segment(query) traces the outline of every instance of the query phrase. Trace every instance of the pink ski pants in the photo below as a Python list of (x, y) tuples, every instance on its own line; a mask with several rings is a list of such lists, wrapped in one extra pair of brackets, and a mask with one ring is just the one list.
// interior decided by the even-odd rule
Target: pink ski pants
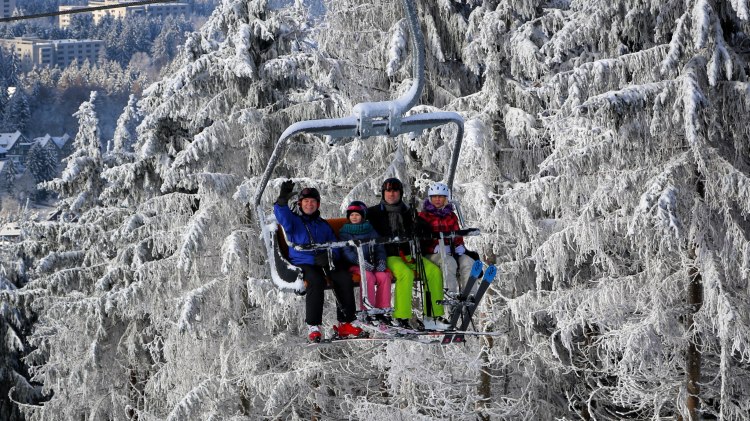
[[(366, 282), (364, 278), (361, 282), (366, 284), (368, 298), (371, 304), (376, 308), (387, 308), (391, 307), (391, 292), (392, 278), (390, 272), (376, 272), (366, 271)], [(359, 266), (351, 266), (349, 272), (354, 275), (354, 274), (359, 275), (360, 271)], [(360, 300), (361, 308), (364, 308), (362, 297), (362, 292), (363, 286), (361, 283), (360, 288)]]

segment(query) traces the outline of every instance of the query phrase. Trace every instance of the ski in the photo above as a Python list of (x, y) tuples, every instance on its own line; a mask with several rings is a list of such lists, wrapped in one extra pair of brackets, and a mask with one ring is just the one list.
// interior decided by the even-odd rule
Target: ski
[(482, 272), (483, 264), (480, 260), (476, 260), (472, 266), (470, 275), (462, 292), (457, 296), (455, 300), (442, 300), (439, 304), (447, 304), (452, 306), (450, 318), (449, 320), (451, 329), (455, 329), (459, 319), (464, 309), (469, 302), (469, 297), (476, 281)]
[(338, 337), (331, 337), (329, 338), (323, 339), (319, 342), (310, 342), (306, 343), (306, 347), (311, 347), (325, 345), (329, 345), (343, 343), (360, 342), (364, 343), (369, 342), (381, 342), (389, 340), (391, 338), (383, 338), (361, 337), (348, 337), (344, 338)]
[(501, 336), (502, 334), (498, 332), (486, 332), (464, 331), (451, 330), (439, 331), (410, 329), (406, 328), (381, 324), (380, 325), (364, 324), (358, 324), (358, 326), (372, 333), (375, 339), (390, 340), (410, 340), (422, 343), (443, 343), (444, 338), (447, 336), (451, 339), (455, 334), (460, 334), (468, 336)]
[[(484, 295), (496, 276), (497, 268), (493, 265), (489, 265), (483, 274), (482, 281), (472, 302), (458, 308), (464, 315), (461, 326), (456, 330), (460, 332), (467, 330), (477, 307), (480, 303)], [(466, 333), (456, 333), (454, 334), (446, 334), (442, 342), (443, 344), (454, 343), (461, 343), (465, 342), (465, 337)], [(455, 320), (451, 320), (452, 323), (459, 321), (454, 313)], [(467, 287), (469, 283), (467, 282)]]

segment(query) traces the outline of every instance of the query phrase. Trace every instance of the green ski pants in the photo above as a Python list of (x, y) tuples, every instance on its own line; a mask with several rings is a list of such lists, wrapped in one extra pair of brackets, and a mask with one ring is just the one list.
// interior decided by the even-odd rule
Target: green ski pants
[[(393, 274), (395, 279), (394, 300), (394, 308), (393, 317), (399, 319), (409, 319), (412, 315), (412, 292), (415, 275), (415, 263), (407, 264), (400, 256), (389, 256), (387, 259), (387, 266)], [(426, 285), (423, 286), (423, 295), (422, 300), (424, 308), (425, 316), (431, 315), (427, 310), (425, 295), (428, 289), (431, 296), (432, 312), (431, 317), (438, 317), (444, 315), (444, 307), (436, 302), (443, 299), (443, 288), (442, 275), (439, 267), (424, 257), (422, 259), (424, 266), (426, 281)], [(407, 260), (412, 261), (411, 257), (407, 255)]]

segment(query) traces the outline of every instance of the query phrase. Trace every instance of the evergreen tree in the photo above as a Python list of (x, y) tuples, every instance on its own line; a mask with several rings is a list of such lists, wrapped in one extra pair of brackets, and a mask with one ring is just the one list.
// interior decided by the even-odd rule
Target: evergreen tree
[(8, 110), (8, 105), (10, 98), (8, 94), (8, 86), (3, 83), (4, 81), (0, 80), (0, 128), (3, 132), (10, 131), (7, 127), (8, 123), (6, 120), (8, 116), (6, 111)]
[(133, 148), (136, 138), (136, 128), (140, 115), (137, 107), (135, 95), (130, 95), (128, 102), (118, 120), (114, 135), (113, 144), (113, 154), (125, 154), (133, 152)]
[[(279, 134), (294, 121), (347, 115), (356, 102), (394, 98), (411, 86), (410, 50), (399, 1), (328, 1), (325, 19), (317, 23), (305, 14), (304, 2), (272, 11), (261, 0), (225, 0), (199, 32), (190, 34), (179, 57), (143, 95), (135, 161), (92, 173), (107, 180), (97, 203), (80, 210), (78, 221), (37, 226), (37, 249), (49, 252), (37, 264), (30, 288), (47, 293), (33, 341), (40, 349), (32, 356), (36, 377), (54, 395), (35, 418), (334, 418), (495, 419), (744, 418), (748, 410), (748, 281), (747, 124), (725, 117), (745, 108), (747, 13), (744, 3), (592, 1), (417, 1), (427, 46), (427, 86), (415, 113), (438, 108), (461, 112), (468, 122), (454, 196), (463, 199), (467, 225), (481, 227), (487, 235), (466, 241), (503, 270), (476, 317), (477, 328), (505, 333), (501, 338), (470, 340), (466, 347), (425, 347), (402, 341), (374, 347), (362, 343), (315, 350), (301, 346), (302, 303), (290, 294), (278, 290), (270, 280), (254, 214), (244, 211)], [(300, 136), (289, 150), (261, 202), (269, 208), (281, 179), (289, 176), (323, 191), (323, 215), (337, 215), (349, 198), (374, 202), (383, 177), (397, 175), (408, 184), (407, 196), (422, 196), (428, 181), (444, 174), (455, 132), (444, 127), (410, 138), (325, 140)], [(334, 320), (332, 304), (323, 317)]]
[(493, 359), (512, 354), (525, 356), (519, 370), (535, 373), (524, 393), (512, 393), (519, 412), (546, 418), (575, 412), (581, 418), (657, 417), (741, 419), (747, 415), (747, 366), (749, 321), (738, 316), (747, 300), (747, 199), (742, 193), (747, 184), (746, 124), (727, 121), (723, 116), (744, 104), (745, 63), (740, 46), (746, 41), (747, 11), (742, 5), (701, 1), (663, 3), (653, 8), (643, 3), (619, 2), (571, 2), (563, 12), (537, 8), (533, 2), (514, 10), (503, 5), (475, 10), (464, 60), (476, 69), (485, 69), (486, 80), (478, 99), (490, 105), (504, 102), (491, 135), (507, 157), (525, 157), (519, 171), (508, 173), (513, 188), (499, 193), (492, 213), (509, 247), (501, 255), (508, 283), (501, 301), (511, 313), (497, 311), (496, 321), (518, 325), (521, 340), (509, 351), (495, 349)]
[(12, 195), (14, 190), (16, 177), (19, 174), (12, 160), (7, 160), (4, 166), (6, 170), (5, 175), (6, 188), (8, 193)]
[(17, 54), (13, 50), (0, 47), (0, 84), (16, 87), (18, 84), (18, 79), (20, 70), (20, 60)]
[(29, 380), (30, 377), (23, 359), (31, 350), (28, 342), (25, 337), (30, 327), (30, 315), (24, 308), (23, 304), (24, 300), (19, 290), (24, 284), (24, 269), (23, 260), (14, 254), (19, 248), (4, 244), (0, 249), (0, 295), (0, 335), (3, 339), (0, 343), (0, 418), (9, 421), (20, 421), (25, 419), (15, 402), (30, 404), (37, 404), (41, 397), (41, 386), (32, 384)]
[(22, 88), (18, 87), (6, 105), (5, 114), (5, 125), (7, 130), (26, 132), (31, 113), (27, 95)]
[(165, 24), (161, 32), (154, 41), (150, 51), (150, 54), (155, 63), (160, 67), (171, 60), (175, 55), (177, 51), (179, 36), (179, 32), (175, 30), (173, 25)]
[(47, 196), (47, 192), (45, 188), (42, 184), (51, 180), (57, 175), (58, 158), (54, 151), (49, 148), (42, 146), (39, 142), (35, 142), (27, 153), (25, 165), (31, 173), (38, 186), (36, 194), (37, 200), (44, 200)]
[(73, 219), (99, 204), (99, 195), (104, 187), (104, 182), (101, 178), (101, 172), (103, 168), (99, 124), (95, 106), (97, 91), (91, 91), (89, 100), (81, 104), (80, 109), (73, 115), (78, 118), (79, 129), (74, 141), (74, 152), (63, 160), (66, 166), (60, 178), (42, 183), (42, 187), (55, 192), (59, 195), (58, 210), (62, 213), (63, 219)]

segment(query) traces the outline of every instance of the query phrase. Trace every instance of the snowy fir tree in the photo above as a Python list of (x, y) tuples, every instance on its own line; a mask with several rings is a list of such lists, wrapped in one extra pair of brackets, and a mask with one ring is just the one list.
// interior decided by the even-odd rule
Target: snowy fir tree
[[(58, 160), (57, 155), (55, 150), (51, 148), (43, 146), (38, 142), (33, 143), (26, 156), (26, 160), (25, 164), (37, 183), (43, 183), (52, 180), (57, 173)], [(40, 199), (43, 199), (47, 194), (43, 186), (38, 187), (37, 194)]]
[(24, 294), (17, 291), (24, 286), (26, 279), (26, 274), (24, 261), (18, 253), (19, 249), (0, 239), (0, 339), (0, 405), (0, 419), (14, 421), (25, 419), (16, 402), (29, 403), (37, 403), (41, 398), (41, 387), (30, 382), (30, 376), (23, 359), (32, 350), (26, 338), (31, 326), (30, 320), (32, 315), (24, 304)]
[(108, 151), (108, 155), (105, 159), (109, 167), (133, 161), (135, 157), (133, 147), (136, 137), (136, 129), (139, 118), (139, 114), (136, 104), (136, 96), (130, 95), (128, 102), (123, 110), (123, 112), (118, 119), (114, 134), (112, 141), (112, 150)]
[(5, 184), (6, 192), (12, 195), (14, 191), (15, 187), (16, 177), (18, 175), (18, 171), (15, 165), (12, 160), (8, 160), (5, 164), (6, 171), (5, 172)]
[(13, 131), (17, 130), (23, 132), (27, 132), (30, 116), (30, 109), (27, 95), (23, 89), (17, 89), (11, 97), (5, 107), (5, 112), (3, 118), (5, 131)]
[(61, 176), (42, 184), (42, 187), (55, 192), (61, 197), (58, 207), (63, 219), (74, 219), (81, 214), (99, 204), (99, 195), (103, 189), (104, 185), (101, 175), (103, 168), (99, 122), (95, 109), (96, 91), (91, 91), (89, 100), (81, 104), (80, 109), (73, 115), (78, 118), (79, 129), (73, 143), (74, 152), (63, 160), (66, 166)]
[[(248, 207), (277, 138), (290, 124), (302, 120), (348, 116), (356, 103), (396, 98), (411, 87), (413, 53), (400, 0), (330, 0), (321, 15), (310, 15), (304, 0), (273, 9), (263, 0), (224, 0), (200, 31), (190, 34), (178, 57), (139, 101), (134, 159), (103, 169), (92, 99), (81, 106), (77, 148), (61, 178), (47, 184), (61, 196), (62, 221), (32, 226), (22, 245), (29, 256), (32, 280), (18, 292), (39, 316), (30, 341), (36, 348), (27, 360), (50, 401), (21, 408), (30, 419), (549, 419), (746, 419), (750, 406), (748, 279), (750, 275), (746, 53), (748, 17), (747, 2), (667, 1), (415, 0), (426, 45), (426, 88), (413, 113), (447, 109), (462, 114), (467, 124), (454, 189), (468, 224), (485, 232), (467, 243), (502, 272), (475, 318), (476, 329), (496, 332), (500, 337), (470, 338), (465, 346), (431, 346), (405, 341), (349, 343), (321, 348), (304, 346), (304, 301), (272, 283), (261, 243), (258, 215)], [(339, 139), (297, 136), (275, 172), (261, 204), (270, 208), (281, 182), (288, 177), (322, 192), (324, 217), (342, 216), (342, 207), (355, 198), (375, 205), (383, 178), (396, 176), (405, 181), (407, 198), (422, 199), (431, 180), (440, 180), (447, 168), (456, 129), (448, 126), (412, 136)], [(335, 321), (333, 297), (328, 295), (324, 321)]]

